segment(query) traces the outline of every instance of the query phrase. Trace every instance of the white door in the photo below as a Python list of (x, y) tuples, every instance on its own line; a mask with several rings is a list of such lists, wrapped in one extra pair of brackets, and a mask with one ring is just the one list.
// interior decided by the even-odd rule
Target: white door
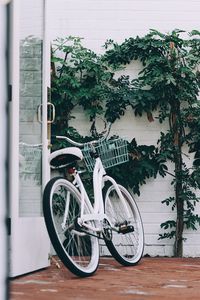
[[(46, 120), (47, 114), (47, 88), (49, 80), (50, 69), (49, 64), (50, 55), (45, 28), (45, 0), (36, 0), (32, 1), (22, 0), (13, 0), (11, 3), (11, 55), (10, 72), (11, 76), (12, 94), (10, 104), (10, 155), (10, 216), (11, 220), (10, 241), (10, 276), (12, 277), (40, 269), (49, 265), (48, 255), (49, 255), (50, 244), (44, 221), (42, 209), (42, 193), (44, 185), (49, 178), (50, 174), (49, 168), (47, 162), (48, 151), (47, 144), (47, 124)], [(42, 105), (42, 109), (39, 110), (42, 115), (38, 116), (38, 109)], [(39, 122), (41, 118), (43, 122)]]

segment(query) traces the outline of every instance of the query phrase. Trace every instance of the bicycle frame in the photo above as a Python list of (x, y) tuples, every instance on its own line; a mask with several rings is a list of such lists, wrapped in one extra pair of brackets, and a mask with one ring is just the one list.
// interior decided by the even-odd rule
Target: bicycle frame
[[(124, 203), (127, 213), (127, 217), (129, 216), (129, 212), (126, 203), (122, 194), (115, 180), (111, 177), (107, 175), (105, 170), (99, 157), (97, 157), (95, 163), (93, 174), (93, 179), (94, 201), (93, 206), (90, 201), (87, 193), (85, 189), (82, 181), (78, 172), (76, 170), (73, 175), (74, 179), (73, 184), (79, 189), (81, 196), (81, 214), (77, 221), (78, 221), (79, 226), (84, 227), (94, 232), (100, 233), (103, 231), (105, 220), (108, 221), (108, 224), (111, 224), (107, 216), (104, 211), (104, 204), (103, 199), (102, 190), (106, 181), (110, 181), (115, 188), (118, 195)], [(86, 204), (89, 209), (89, 213), (84, 214), (84, 208)], [(67, 210), (64, 214), (67, 215)], [(65, 224), (65, 219), (62, 223)], [(116, 229), (112, 227), (113, 230), (118, 230)], [(68, 210), (67, 206), (65, 209)]]

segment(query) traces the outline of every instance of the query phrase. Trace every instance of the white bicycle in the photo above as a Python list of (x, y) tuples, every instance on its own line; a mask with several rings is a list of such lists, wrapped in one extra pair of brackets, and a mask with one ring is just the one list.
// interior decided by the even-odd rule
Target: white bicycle
[[(54, 177), (48, 182), (44, 191), (43, 200), (43, 208), (45, 221), (49, 236), (53, 246), (58, 256), (67, 268), (76, 275), (82, 277), (86, 277), (94, 274), (98, 267), (100, 254), (99, 243), (99, 239), (103, 239), (112, 256), (121, 264), (127, 266), (132, 266), (138, 263), (142, 257), (144, 246), (144, 234), (142, 220), (137, 206), (131, 194), (122, 186), (116, 183), (114, 179), (106, 174), (105, 169), (124, 162), (128, 160), (127, 142), (121, 139), (101, 140), (84, 144), (78, 143), (66, 137), (61, 136), (57, 136), (58, 139), (65, 139), (77, 147), (68, 147), (51, 153), (49, 161), (52, 168), (56, 169), (65, 168), (67, 177)], [(84, 160), (89, 171), (93, 173), (93, 185), (94, 199), (90, 201), (77, 167), (77, 161)]]

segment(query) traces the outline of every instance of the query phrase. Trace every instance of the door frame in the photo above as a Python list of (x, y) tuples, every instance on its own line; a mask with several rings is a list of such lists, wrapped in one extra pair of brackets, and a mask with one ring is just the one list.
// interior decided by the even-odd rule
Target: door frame
[(5, 221), (8, 217), (8, 186), (7, 188), (8, 171), (6, 167), (8, 156), (7, 157), (8, 143), (7, 139), (8, 137), (8, 129), (7, 127), (8, 123), (6, 111), (8, 97), (7, 92), (7, 86), (8, 72), (7, 67), (8, 63), (6, 55), (6, 49), (8, 46), (7, 36), (8, 34), (8, 28), (7, 24), (8, 20), (7, 11), (7, 7), (6, 3), (0, 5), (0, 17), (1, 21), (0, 34), (0, 40), (1, 44), (0, 51), (0, 60), (2, 68), (2, 71), (0, 75), (0, 81), (1, 85), (0, 94), (0, 126), (2, 134), (2, 145), (0, 149), (0, 179), (1, 177), (0, 186), (1, 201), (0, 222), (0, 231), (1, 241), (0, 258), (1, 262), (0, 277), (0, 299), (4, 300), (8, 299), (8, 293), (9, 295), (7, 278), (8, 276), (8, 243), (6, 225)]
[(47, 104), (49, 100), (48, 97), (48, 87), (49, 89), (51, 84), (50, 80), (51, 52), (50, 44), (49, 31), (48, 32), (49, 25), (48, 10), (49, 12), (48, 2), (49, 4), (48, 0), (43, 0), (43, 6), (44, 4), (43, 11), (44, 9), (43, 30), (43, 63), (42, 61), (43, 66), (42, 81), (43, 81), (42, 92), (42, 98), (43, 96), (42, 105), (43, 106), (42, 111), (43, 116), (42, 123), (42, 157), (42, 189), (44, 190), (45, 187), (50, 178), (50, 168), (48, 160), (49, 150), (48, 129), (48, 123), (47, 108), (48, 110)]

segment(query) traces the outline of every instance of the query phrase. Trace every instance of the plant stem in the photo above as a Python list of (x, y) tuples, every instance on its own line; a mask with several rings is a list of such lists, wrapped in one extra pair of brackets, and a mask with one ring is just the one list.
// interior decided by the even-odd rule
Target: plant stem
[(174, 141), (174, 152), (175, 174), (176, 178), (175, 187), (175, 197), (177, 212), (176, 226), (176, 230), (174, 248), (174, 255), (177, 257), (182, 257), (183, 253), (183, 236), (182, 238), (183, 232), (183, 200), (181, 195), (182, 193), (182, 144), (181, 140), (182, 132), (181, 120), (180, 115), (181, 115), (180, 108), (180, 102), (177, 100), (172, 106), (172, 125), (171, 129), (173, 133)]

